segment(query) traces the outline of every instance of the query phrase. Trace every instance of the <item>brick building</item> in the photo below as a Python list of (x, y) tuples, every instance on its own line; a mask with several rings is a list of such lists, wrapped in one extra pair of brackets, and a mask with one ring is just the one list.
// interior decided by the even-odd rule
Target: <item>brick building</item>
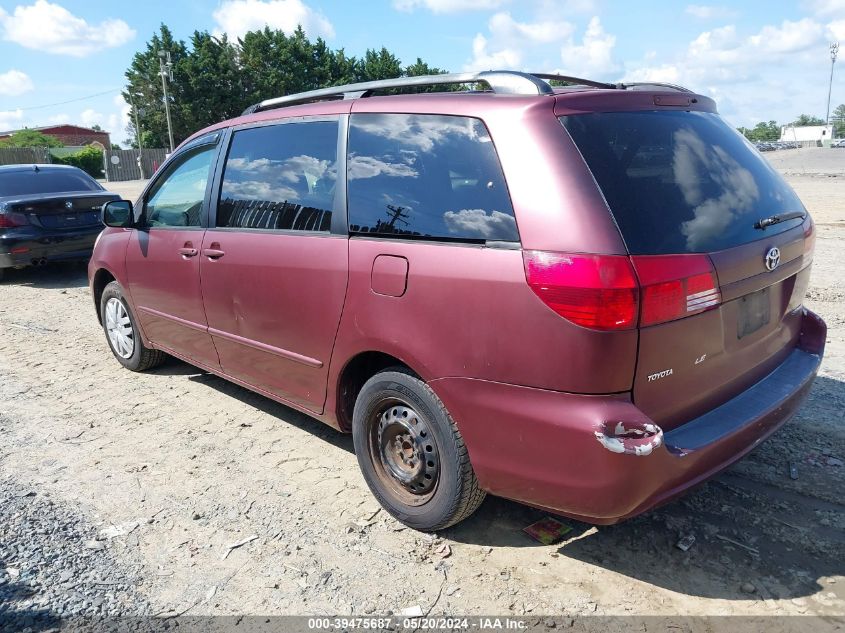
[[(66, 146), (81, 146), (93, 144), (103, 149), (107, 149), (111, 147), (109, 134), (106, 132), (69, 124), (61, 124), (59, 125), (31, 128), (29, 128), (56, 138)], [(4, 140), (20, 130), (11, 130), (13, 131), (0, 132), (0, 140)]]

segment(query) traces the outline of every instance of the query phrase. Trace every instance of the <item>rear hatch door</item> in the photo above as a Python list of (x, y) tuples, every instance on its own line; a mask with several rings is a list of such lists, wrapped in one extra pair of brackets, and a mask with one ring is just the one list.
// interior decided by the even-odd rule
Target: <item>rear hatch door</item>
[(655, 109), (630, 112), (596, 112), (560, 117), (588, 164), (625, 241), (641, 284), (640, 341), (632, 397), (639, 408), (668, 430), (728, 401), (772, 371), (795, 347), (801, 322), (800, 308), (809, 275), (813, 236), (812, 222), (794, 192), (753, 147), (715, 113)]

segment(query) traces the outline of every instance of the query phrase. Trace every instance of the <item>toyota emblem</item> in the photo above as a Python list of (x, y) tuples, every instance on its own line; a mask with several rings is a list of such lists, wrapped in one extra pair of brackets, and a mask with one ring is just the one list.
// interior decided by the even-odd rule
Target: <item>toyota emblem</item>
[(779, 266), (780, 260), (780, 252), (777, 247), (773, 247), (765, 254), (765, 263), (766, 267), (769, 271), (773, 271)]

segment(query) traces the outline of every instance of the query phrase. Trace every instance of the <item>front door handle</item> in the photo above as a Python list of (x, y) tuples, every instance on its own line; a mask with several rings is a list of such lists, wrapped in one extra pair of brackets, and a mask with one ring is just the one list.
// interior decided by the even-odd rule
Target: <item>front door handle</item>
[(198, 249), (189, 247), (183, 247), (178, 250), (179, 254), (186, 258), (195, 257), (198, 253)]
[(213, 260), (221, 258), (225, 254), (223, 250), (208, 248), (202, 251), (203, 255)]

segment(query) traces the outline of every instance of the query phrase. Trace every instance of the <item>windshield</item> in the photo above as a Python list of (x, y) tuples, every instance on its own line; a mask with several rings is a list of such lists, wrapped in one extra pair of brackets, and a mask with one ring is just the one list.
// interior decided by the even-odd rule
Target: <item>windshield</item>
[(36, 194), (47, 194), (71, 192), (79, 192), (102, 191), (102, 187), (94, 180), (82, 171), (70, 170), (51, 170), (47, 169), (37, 171), (33, 170), (0, 172), (0, 196), (18, 196)]
[(753, 227), (759, 220), (779, 214), (805, 210), (798, 197), (762, 156), (740, 135), (714, 113), (671, 111), (644, 111), (581, 114), (561, 117), (561, 121), (580, 150), (602, 191), (631, 254), (660, 254), (709, 252), (733, 247), (793, 228), (803, 221), (798, 217), (761, 230)]

